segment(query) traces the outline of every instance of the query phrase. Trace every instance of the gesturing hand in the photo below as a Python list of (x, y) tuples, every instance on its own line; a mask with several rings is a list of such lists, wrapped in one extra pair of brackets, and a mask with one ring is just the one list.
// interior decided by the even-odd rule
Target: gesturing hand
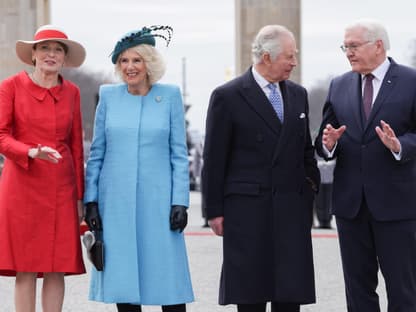
[(393, 129), (391, 128), (389, 124), (381, 120), (381, 129), (378, 125), (375, 129), (380, 139), (386, 147), (395, 153), (399, 153), (401, 148), (401, 145), (395, 134)]
[(179, 230), (179, 233), (183, 231), (187, 224), (187, 217), (188, 219), (186, 208), (187, 210), (187, 207), (179, 205), (175, 205), (171, 207), (170, 220), (170, 228), (172, 231)]
[(323, 145), (330, 151), (334, 148), (335, 144), (342, 135), (346, 129), (346, 126), (344, 125), (338, 128), (334, 128), (331, 124), (327, 124), (324, 130), (323, 129), (322, 141)]

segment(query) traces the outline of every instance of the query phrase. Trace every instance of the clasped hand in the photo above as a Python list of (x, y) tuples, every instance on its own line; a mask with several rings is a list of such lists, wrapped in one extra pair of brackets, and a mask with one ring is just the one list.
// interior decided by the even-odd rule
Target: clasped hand
[(62, 157), (60, 153), (56, 150), (52, 148), (47, 146), (43, 146), (39, 144), (36, 148), (31, 148), (28, 153), (29, 157), (33, 158), (37, 158), (48, 161), (54, 163), (58, 163), (59, 161)]

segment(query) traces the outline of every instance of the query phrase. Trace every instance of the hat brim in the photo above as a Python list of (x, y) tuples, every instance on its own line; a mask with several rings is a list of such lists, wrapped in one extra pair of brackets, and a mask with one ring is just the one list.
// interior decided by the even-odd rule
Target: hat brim
[(20, 60), (26, 64), (33, 65), (32, 60), (32, 50), (34, 45), (41, 42), (48, 41), (54, 41), (59, 42), (67, 46), (68, 50), (66, 56), (64, 66), (67, 67), (77, 67), (81, 66), (84, 61), (86, 56), (86, 52), (83, 46), (77, 42), (72, 40), (59, 38), (50, 38), (34, 41), (28, 41), (18, 40), (16, 43), (16, 53)]

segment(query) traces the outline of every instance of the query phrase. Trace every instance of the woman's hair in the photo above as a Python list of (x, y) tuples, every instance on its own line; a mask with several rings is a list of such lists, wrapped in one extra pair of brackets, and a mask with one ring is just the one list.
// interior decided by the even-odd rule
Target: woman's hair
[(268, 53), (273, 61), (281, 53), (282, 49), (281, 42), (281, 37), (290, 35), (288, 36), (294, 37), (292, 33), (286, 27), (279, 25), (267, 25), (261, 29), (256, 36), (252, 44), (252, 58), (253, 64), (257, 64), (261, 61), (263, 53)]
[(360, 19), (347, 26), (345, 29), (346, 31), (354, 29), (360, 28), (364, 29), (364, 39), (372, 42), (376, 42), (377, 40), (381, 40), (386, 51), (390, 49), (390, 44), (388, 34), (385, 28), (382, 24), (375, 20), (369, 19)]
[[(141, 56), (144, 61), (146, 68), (149, 81), (150, 85), (155, 83), (162, 78), (166, 70), (166, 66), (162, 56), (158, 50), (154, 47), (150, 45), (146, 44), (142, 44), (129, 48), (134, 51)], [(115, 68), (116, 73), (122, 78), (120, 67), (120, 58), (124, 51), (119, 55), (116, 63)]]

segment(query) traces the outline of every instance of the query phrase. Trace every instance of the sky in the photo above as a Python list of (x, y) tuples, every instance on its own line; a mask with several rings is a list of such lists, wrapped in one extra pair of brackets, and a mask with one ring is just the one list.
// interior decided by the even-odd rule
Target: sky
[[(61, 27), (66, 31), (70, 38), (78, 41), (83, 44), (87, 51), (87, 58), (81, 69), (112, 74), (114, 69), (109, 56), (119, 38), (129, 31), (152, 25), (171, 25), (174, 31), (171, 43), (166, 49), (163, 39), (157, 42), (157, 46), (162, 53), (167, 63), (167, 71), (161, 82), (177, 84), (182, 88), (186, 80), (186, 102), (192, 106), (187, 113), (191, 128), (204, 133), (207, 106), (212, 90), (234, 75), (235, 52), (234, 45), (235, 41), (234, 0), (148, 0), (51, 0), (51, 23)], [(302, 84), (308, 89), (327, 83), (328, 79), (349, 70), (349, 64), (339, 47), (342, 43), (345, 26), (356, 19), (363, 18), (375, 18), (384, 24), (390, 36), (391, 49), (388, 54), (398, 62), (409, 66), (411, 59), (412, 51), (416, 51), (416, 16), (416, 0), (395, 0), (394, 2), (385, 0), (302, 0), (302, 31), (299, 49), (302, 66)], [(186, 63), (186, 76), (184, 80), (183, 62)]]

